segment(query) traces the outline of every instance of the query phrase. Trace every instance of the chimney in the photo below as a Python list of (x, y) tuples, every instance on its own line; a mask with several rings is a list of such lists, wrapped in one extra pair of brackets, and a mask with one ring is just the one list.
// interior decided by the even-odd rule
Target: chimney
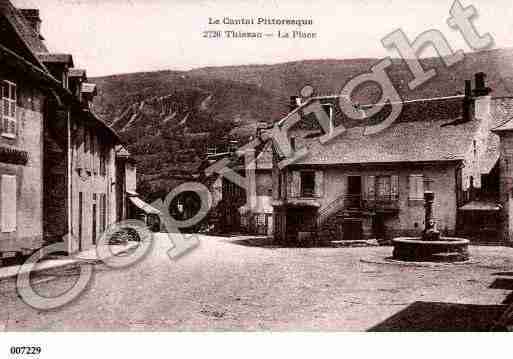
[(300, 97), (298, 96), (291, 96), (290, 99), (289, 110), (292, 111), (296, 109), (299, 105), (300, 101)]
[(491, 98), (490, 93), (492, 92), (492, 88), (486, 87), (485, 78), (486, 80), (486, 73), (480, 72), (475, 74), (475, 88), (473, 92), (475, 105), (474, 106), (475, 118), (482, 119), (491, 119)]
[(36, 33), (40, 36), (41, 36), (41, 25), (42, 21), (40, 17), (40, 13), (39, 9), (19, 9), (19, 10), (25, 19), (26, 21)]
[(490, 88), (485, 86), (485, 83), (486, 75), (484, 72), (480, 72), (475, 74), (475, 83), (474, 96), (477, 97), (484, 96), (488, 96), (492, 91)]
[(465, 80), (465, 96), (463, 100), (463, 122), (468, 122), (470, 121), (472, 116), (471, 112), (473, 100), (472, 95), (472, 85), (471, 80)]

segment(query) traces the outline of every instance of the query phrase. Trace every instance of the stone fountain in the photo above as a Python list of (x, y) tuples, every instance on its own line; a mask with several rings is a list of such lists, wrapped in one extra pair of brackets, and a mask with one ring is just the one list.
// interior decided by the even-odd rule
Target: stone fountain
[(436, 222), (433, 217), (433, 205), (435, 197), (433, 192), (427, 192), (424, 194), (425, 208), (425, 227), (421, 237), (403, 237), (397, 238), (392, 241), (394, 246), (393, 259), (406, 261), (435, 262), (459, 262), (469, 260), (469, 255), (468, 250), (469, 240), (461, 238), (442, 237), (436, 226)]

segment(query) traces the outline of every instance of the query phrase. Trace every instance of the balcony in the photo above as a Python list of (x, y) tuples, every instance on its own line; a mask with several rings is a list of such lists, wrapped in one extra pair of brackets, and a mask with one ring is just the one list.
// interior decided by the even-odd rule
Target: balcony
[(374, 198), (365, 197), (362, 195), (345, 195), (344, 198), (344, 208), (349, 209), (358, 209), (370, 211), (397, 211), (399, 208), (399, 199), (395, 196), (389, 195), (372, 197)]
[(368, 198), (364, 201), (366, 209), (375, 211), (394, 212), (399, 210), (399, 199), (397, 196), (387, 195), (385, 196), (377, 196), (373, 199)]

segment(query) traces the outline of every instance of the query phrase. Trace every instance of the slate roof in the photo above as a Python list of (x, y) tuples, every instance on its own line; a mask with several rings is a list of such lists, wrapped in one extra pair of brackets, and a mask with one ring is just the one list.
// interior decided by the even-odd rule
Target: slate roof
[(350, 164), (373, 163), (410, 162), (463, 160), (472, 142), (473, 136), (479, 125), (477, 120), (454, 126), (443, 126), (448, 122), (444, 120), (437, 121), (421, 121), (406, 123), (397, 123), (375, 135), (364, 135), (364, 127), (354, 127), (338, 137), (327, 145), (320, 144), (318, 140), (312, 140), (302, 143), (307, 146), (309, 152), (307, 156), (297, 163), (304, 164)]
[(32, 59), (34, 64), (44, 69), (45, 69), (44, 65), (38, 60), (36, 54), (39, 53), (47, 53), (48, 50), (41, 38), (25, 20), (23, 16), (19, 10), (15, 8), (9, 0), (0, 0), (0, 13), (4, 15), (25, 45), (34, 58)]
[[(459, 97), (449, 97), (431, 99), (408, 101), (403, 104), (403, 110), (400, 116), (391, 126), (376, 134), (370, 135), (365, 135), (365, 125), (371, 125), (381, 122), (391, 109), (385, 107), (381, 112), (372, 118), (357, 121), (344, 118), (338, 114), (335, 120), (343, 124), (348, 130), (327, 144), (321, 144), (317, 138), (296, 138), (297, 147), (307, 146), (308, 150), (306, 157), (295, 163), (313, 165), (356, 164), (446, 161), (463, 160), (468, 152), (482, 120), (475, 119), (462, 123), (463, 98)], [(490, 162), (493, 162), (498, 152), (492, 149), (497, 139), (490, 138), (488, 145), (490, 149)]]
[[(451, 96), (438, 98), (424, 99), (405, 101), (403, 107), (400, 117), (395, 121), (397, 123), (423, 121), (426, 119), (432, 119), (452, 121), (457, 120), (462, 118), (463, 101), (463, 96)], [(382, 122), (390, 113), (392, 109), (390, 105), (385, 105), (382, 111), (370, 118), (364, 118), (364, 114), (369, 112), (373, 106), (380, 106), (380, 104), (376, 105), (362, 105), (360, 108), (362, 115), (362, 119), (352, 119), (347, 116), (342, 109), (340, 103), (340, 96), (329, 96), (313, 98), (320, 101), (324, 105), (332, 104), (334, 111), (334, 122), (335, 126), (343, 125), (346, 128), (361, 127), (363, 122), (369, 125), (373, 125)], [(315, 114), (304, 116), (304, 120), (291, 130), (298, 129), (321, 130), (315, 118)]]
[(492, 115), (497, 126), (493, 129), (494, 132), (509, 131), (513, 130), (513, 97), (503, 97), (494, 99), (492, 109)]

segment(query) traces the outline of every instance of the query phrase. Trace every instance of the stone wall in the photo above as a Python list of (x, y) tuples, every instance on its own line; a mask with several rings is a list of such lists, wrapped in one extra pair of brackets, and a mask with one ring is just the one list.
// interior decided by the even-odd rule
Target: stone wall
[(42, 135), (43, 113), (45, 97), (42, 93), (29, 85), (25, 86), (23, 82), (17, 81), (18, 102), (17, 111), (17, 136), (13, 140), (0, 135), (0, 146), (27, 152), (29, 161), (24, 165), (19, 165), (0, 163), (0, 175), (16, 175), (17, 191), (16, 198), (17, 202), (16, 225), (16, 231), (9, 233), (0, 232), (0, 251), (19, 251), (26, 248), (36, 249), (41, 247), (43, 235), (42, 205), (43, 201), (42, 180), (42, 142)]
[(501, 218), (502, 227), (501, 230), (504, 241), (513, 242), (513, 132), (501, 132), (500, 149), (500, 201), (502, 205)]
[[(456, 179), (458, 163), (452, 162), (428, 165), (414, 164), (410, 165), (394, 164), (375, 166), (342, 166), (338, 167), (332, 166), (323, 169), (323, 183), (322, 196), (314, 198), (295, 198), (291, 200), (287, 199), (286, 203), (292, 202), (296, 204), (319, 206), (319, 213), (321, 213), (340, 197), (347, 195), (348, 176), (361, 176), (365, 187), (365, 178), (369, 176), (398, 176), (398, 199), (395, 206), (399, 211), (387, 213), (384, 217), (384, 223), (387, 236), (419, 235), (424, 226), (424, 203), (422, 198), (411, 200), (410, 195), (410, 175), (424, 175), (424, 191), (429, 190), (435, 192), (434, 215), (437, 220), (438, 229), (444, 234), (453, 235), (456, 229), (457, 209), (457, 196)], [(372, 236), (369, 226), (371, 222), (367, 218), (365, 228), (366, 236)], [(344, 208), (341, 203), (340, 207), (335, 205), (332, 215), (336, 216)], [(303, 167), (289, 169), (289, 171), (308, 169)], [(297, 185), (297, 183), (288, 181), (286, 186)], [(318, 167), (310, 170), (321, 171)], [(295, 193), (301, 193), (296, 188)], [(364, 189), (361, 195), (365, 197)]]
[[(116, 182), (114, 144), (110, 138), (101, 135), (94, 128), (90, 129), (97, 141), (101, 144), (106, 155), (106, 173), (102, 174), (98, 165), (93, 164), (100, 156), (86, 153), (83, 132), (87, 127), (78, 118), (72, 119), (76, 124), (72, 136), (71, 192), (72, 212), (72, 233), (75, 240), (69, 244), (71, 252), (90, 248), (99, 241), (101, 235), (102, 211), (101, 196), (105, 196), (106, 200), (105, 215), (105, 221), (106, 227), (116, 222), (116, 198), (114, 186)], [(94, 209), (96, 209), (96, 215), (93, 217)], [(97, 158), (91, 160), (90, 155)]]
[[(46, 129), (44, 136), (44, 223), (43, 223), (45, 242), (52, 243), (62, 240), (68, 231), (68, 215), (67, 196), (68, 192), (67, 183), (67, 151), (66, 144), (60, 144), (57, 142), (49, 129)], [(49, 122), (53, 121), (50, 117)]]

